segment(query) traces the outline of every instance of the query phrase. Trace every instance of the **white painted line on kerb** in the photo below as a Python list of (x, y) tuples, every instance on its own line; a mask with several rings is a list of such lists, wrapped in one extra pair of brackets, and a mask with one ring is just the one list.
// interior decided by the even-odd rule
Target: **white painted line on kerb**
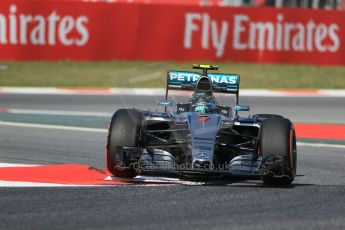
[[(27, 127), (32, 128), (54, 129), (61, 130), (81, 131), (82, 132), (91, 132), (106, 133), (107, 131), (106, 129), (88, 128), (82, 127), (64, 126), (56, 125), (36, 124), (26, 123), (6, 122), (0, 121), (0, 125), (7, 126)], [(315, 143), (297, 142), (297, 145), (300, 146), (321, 147), (322, 147), (345, 148), (345, 145), (337, 144), (333, 144)]]
[(52, 129), (61, 130), (81, 131), (84, 132), (93, 132), (104, 133), (108, 131), (105, 129), (90, 128), (80, 127), (67, 126), (53, 125), (39, 124), (25, 123), (7, 122), (0, 121), (0, 125), (7, 126), (25, 127), (32, 128)]
[(0, 87), (0, 92), (3, 93), (24, 94), (60, 94), (57, 88), (49, 87)]
[(39, 165), (23, 164), (7, 163), (0, 163), (0, 168), (13, 167), (30, 167), (41, 166)]
[(42, 183), (27, 182), (11, 181), (1, 181), (0, 179), (0, 187), (65, 187), (65, 185), (60, 184)]
[(48, 183), (30, 182), (11, 181), (4, 181), (0, 180), (0, 187), (13, 187), (11, 188), (18, 187), (95, 187), (110, 186), (108, 185), (86, 185), (68, 184), (62, 184)]

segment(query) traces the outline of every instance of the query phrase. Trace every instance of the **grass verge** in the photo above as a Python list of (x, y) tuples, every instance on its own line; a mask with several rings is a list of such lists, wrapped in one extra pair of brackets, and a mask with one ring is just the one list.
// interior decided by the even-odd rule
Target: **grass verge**
[[(137, 61), (133, 62), (119, 61), (97, 62), (82, 62), (62, 61), (60, 62), (0, 62), (0, 86), (54, 87), (83, 87), (87, 88), (122, 87), (165, 87), (166, 75), (166, 70), (170, 69), (181, 70), (191, 70), (192, 63), (160, 62), (143, 62)], [(345, 67), (326, 67), (299, 65), (271, 64), (225, 63), (212, 63), (220, 66), (220, 72), (231, 73), (237, 73), (241, 75), (241, 88), (274, 89), (345, 89)]]

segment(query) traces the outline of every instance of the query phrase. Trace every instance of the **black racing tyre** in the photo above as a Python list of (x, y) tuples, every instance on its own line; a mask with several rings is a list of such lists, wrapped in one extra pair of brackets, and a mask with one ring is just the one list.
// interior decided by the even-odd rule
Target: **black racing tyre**
[(258, 117), (268, 119), (274, 119), (276, 118), (280, 119), (284, 118), (283, 116), (274, 114), (256, 114), (252, 116), (254, 117)]
[(140, 143), (140, 129), (142, 121), (142, 114), (137, 111), (128, 109), (120, 109), (114, 113), (110, 123), (107, 140), (106, 155), (107, 170), (114, 176), (130, 178), (137, 176), (137, 171), (132, 167), (130, 167), (130, 164), (119, 147), (139, 147)]
[(283, 118), (278, 119), (276, 118), (272, 118), (264, 120), (260, 132), (260, 140), (259, 151), (262, 156), (264, 160), (274, 157), (280, 157), (284, 158), (282, 166), (266, 176), (263, 177), (264, 184), (269, 185), (277, 185), (286, 186), (290, 185), (293, 181), (296, 174), (297, 158), (296, 137), (294, 128), (292, 123), (290, 120)]

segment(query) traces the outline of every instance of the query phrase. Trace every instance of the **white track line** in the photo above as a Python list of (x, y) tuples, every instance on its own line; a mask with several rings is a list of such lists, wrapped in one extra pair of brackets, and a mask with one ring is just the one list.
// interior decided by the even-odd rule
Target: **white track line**
[(109, 117), (113, 114), (111, 113), (91, 112), (87, 112), (71, 111), (63, 111), (45, 110), (34, 110), (16, 109), (6, 109), (6, 113), (23, 114), (43, 115), (59, 115), (78, 116), (86, 116), (105, 117)]
[(1, 87), (0, 89), (0, 93), (4, 93), (19, 94), (62, 94), (58, 92), (57, 88), (47, 87), (43, 88), (39, 87)]
[(317, 143), (313, 143), (301, 142), (297, 142), (298, 146), (307, 146), (314, 147), (318, 147), (322, 148), (320, 147), (330, 148), (328, 147), (335, 148), (344, 148), (345, 150), (345, 145), (337, 144), (333, 144)]
[(65, 126), (55, 125), (38, 124), (26, 123), (7, 122), (6, 122), (0, 121), (0, 125), (7, 126), (25, 127), (32, 128), (52, 129), (61, 130), (81, 131), (84, 132), (93, 132), (104, 133), (108, 131), (105, 129), (90, 128), (80, 127)]

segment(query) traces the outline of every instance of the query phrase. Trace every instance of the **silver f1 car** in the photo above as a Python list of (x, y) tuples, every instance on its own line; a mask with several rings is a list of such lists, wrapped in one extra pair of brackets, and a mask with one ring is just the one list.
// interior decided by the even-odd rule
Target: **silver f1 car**
[[(238, 111), (249, 111), (249, 106), (238, 104), (240, 76), (236, 74), (226, 74), (214, 73), (219, 67), (208, 65), (194, 65), (192, 69), (200, 69), (203, 73), (182, 71), (167, 71), (166, 99), (157, 103), (165, 107), (165, 112), (158, 112), (142, 111), (134, 109), (120, 109), (115, 112), (110, 123), (106, 147), (107, 163), (107, 168), (114, 176), (125, 177), (134, 177), (139, 174), (149, 173), (198, 179), (207, 178), (225, 178), (262, 179), (265, 184), (272, 185), (290, 185), (295, 178), (297, 157), (295, 129), (291, 121), (279, 115), (269, 114), (258, 114), (248, 117), (242, 117), (238, 116)], [(171, 89), (194, 91), (188, 102), (175, 104), (168, 100), (168, 94)], [(236, 96), (234, 106), (229, 106), (218, 105), (214, 93), (232, 94)], [(172, 112), (166, 112), (169, 107)]]

